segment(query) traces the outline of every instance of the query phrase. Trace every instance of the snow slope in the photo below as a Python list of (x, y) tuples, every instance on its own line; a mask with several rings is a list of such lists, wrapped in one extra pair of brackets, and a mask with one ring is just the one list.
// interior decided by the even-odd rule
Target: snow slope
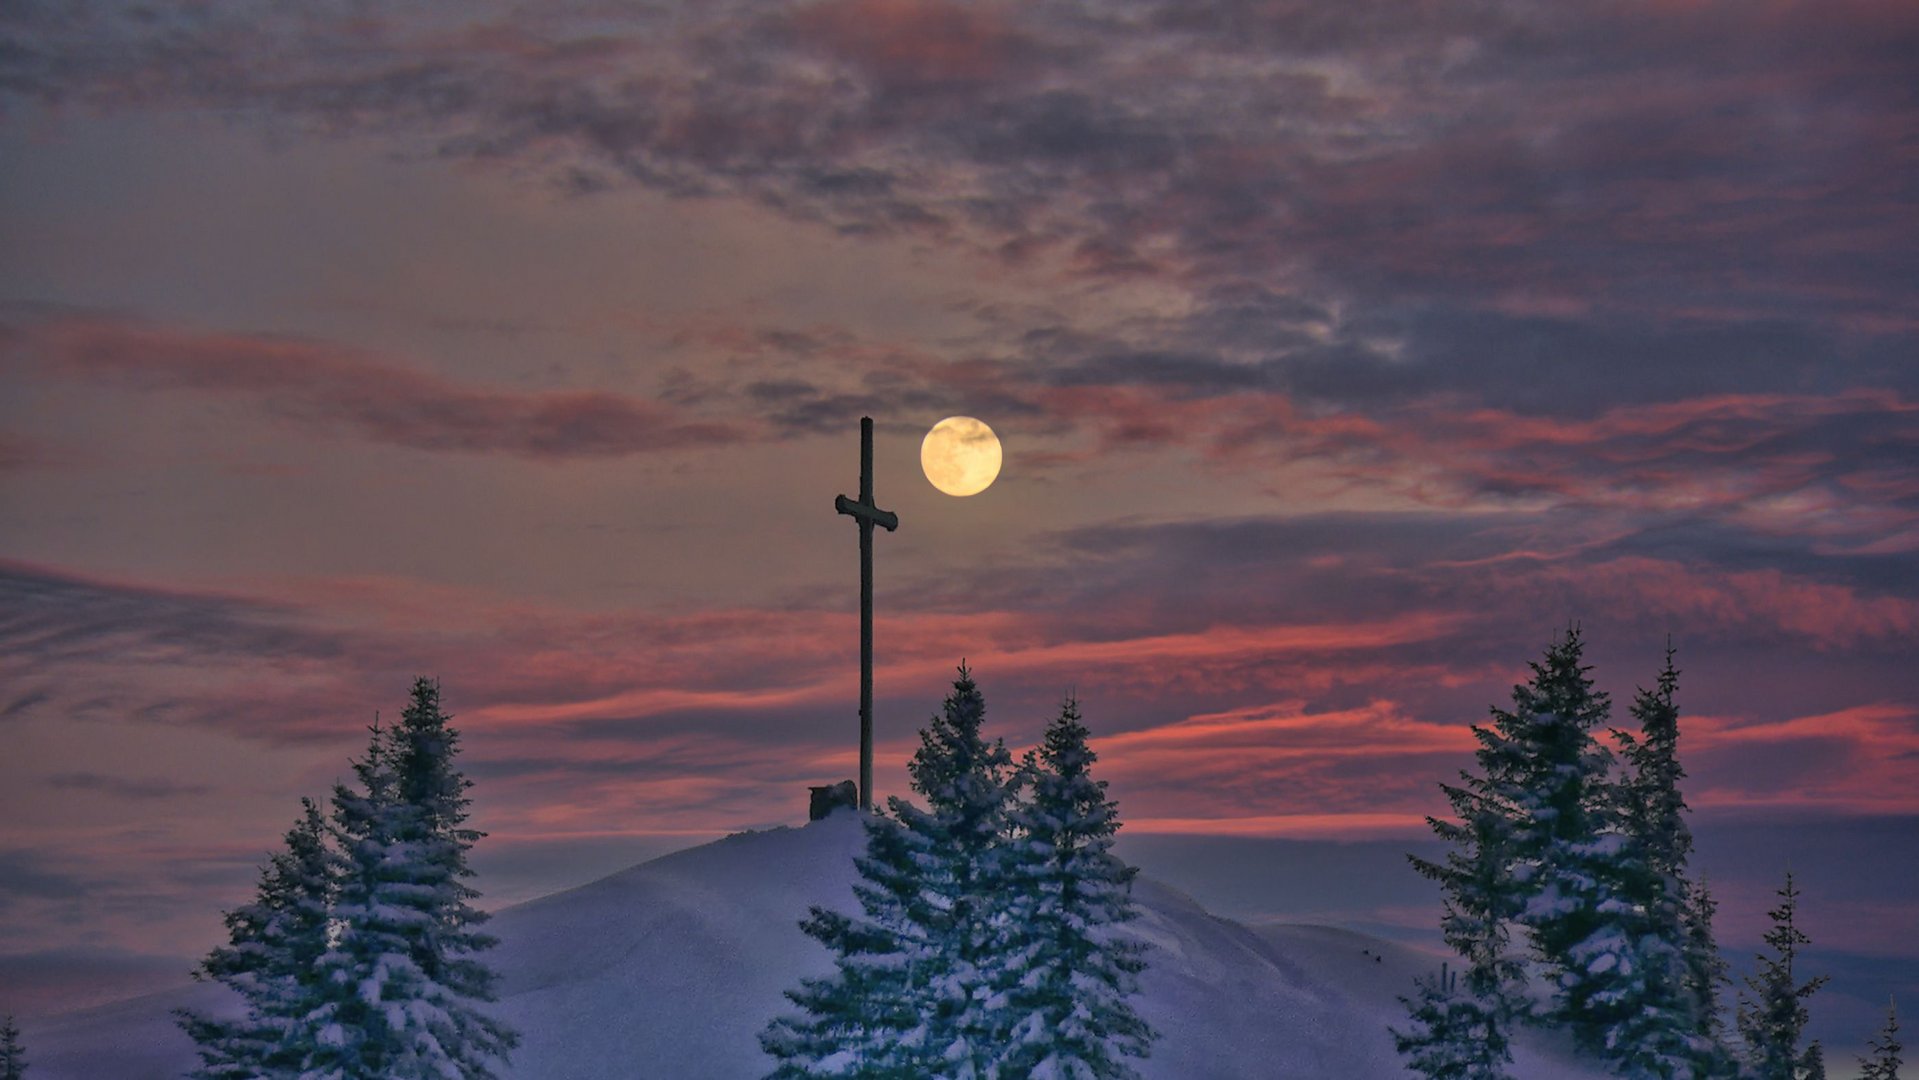
[[(582, 887), (502, 910), (489, 927), (502, 939), (490, 958), (502, 977), (500, 1011), (526, 1038), (504, 1075), (525, 1080), (751, 1079), (768, 1069), (754, 1037), (771, 1016), (788, 1008), (781, 993), (800, 976), (830, 970), (828, 954), (796, 928), (809, 903), (853, 908), (851, 859), (864, 840), (857, 816), (849, 811), (802, 828), (740, 834), (643, 864)], [(1420, 953), (1343, 930), (1287, 925), (1249, 927), (1211, 915), (1173, 888), (1143, 879), (1135, 889), (1144, 914), (1133, 931), (1152, 944), (1140, 1011), (1163, 1035), (1141, 1072), (1155, 1080), (1398, 1080), (1403, 1076), (1386, 1029), (1405, 1015), (1395, 999), (1434, 961)], [(218, 1002), (226, 991), (204, 984), (99, 1007), (38, 1024), (24, 1033), (36, 1080), (143, 1080), (178, 1077), (195, 1062), (190, 1045), (170, 1024), (170, 1008)], [(1530, 1044), (1523, 1047), (1515, 1072), (1525, 1080), (1595, 1080), (1603, 1074)]]

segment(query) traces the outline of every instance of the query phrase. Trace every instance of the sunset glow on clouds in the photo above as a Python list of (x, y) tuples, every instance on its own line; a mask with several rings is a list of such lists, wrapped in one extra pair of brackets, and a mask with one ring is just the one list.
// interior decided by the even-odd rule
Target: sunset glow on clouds
[[(996, 730), (1021, 748), (1076, 693), (1132, 834), (1245, 842), (1418, 843), (1482, 721), (1556, 632), (1579, 623), (1618, 725), (1672, 638), (1702, 852), (1728, 865), (1727, 904), (1762, 905), (1774, 873), (1744, 830), (1783, 825), (1834, 836), (1919, 836), (1919, 206), (1919, 10), (1907, 3), (967, 4), (904, 0), (284, 11), (238, 1), (172, 10), (25, 3), (0, 14), (0, 719), (0, 956), (47, 987), (82, 969), (135, 973), (204, 948), (305, 795), (322, 795), (415, 674), (439, 675), (464, 737), (495, 899), (522, 899), (700, 838), (799, 819), (805, 788), (855, 773), (855, 539), (829, 501), (855, 486), (858, 417), (878, 421), (878, 498), (903, 524), (876, 544), (880, 788), (904, 792), (904, 759), (962, 659), (978, 674)], [(968, 500), (941, 497), (916, 472), (919, 436), (950, 414), (983, 418), (1007, 444), (999, 482)], [(1830, 886), (1860, 954), (1919, 921), (1909, 893), (1862, 870)], [(1388, 920), (1407, 897), (1352, 902)]]

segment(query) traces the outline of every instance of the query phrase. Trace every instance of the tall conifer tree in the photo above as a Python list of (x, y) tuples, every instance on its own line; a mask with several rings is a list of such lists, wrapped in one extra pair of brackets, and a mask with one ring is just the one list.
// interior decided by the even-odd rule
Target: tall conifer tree
[(1537, 1019), (1567, 1026), (1583, 1044), (1606, 1055), (1624, 1077), (1687, 1080), (1725, 1075), (1729, 1060), (1717, 1037), (1716, 990), (1725, 970), (1712, 943), (1710, 895), (1694, 894), (1685, 877), (1692, 844), (1680, 782), (1675, 669), (1670, 651), (1654, 690), (1641, 690), (1633, 705), (1639, 734), (1617, 733), (1628, 768), (1615, 778), (1613, 756), (1594, 736), (1611, 711), (1609, 697), (1593, 688), (1578, 628), (1570, 628), (1532, 667), (1532, 679), (1514, 687), (1512, 709), (1493, 708), (1491, 724), (1475, 727), (1477, 772), (1462, 772), (1459, 785), (1441, 784), (1455, 820), (1428, 819), (1449, 850), (1441, 861), (1412, 857), (1413, 866), (1444, 889), (1442, 933), (1465, 963), (1458, 989), (1444, 994), (1423, 986), (1416, 1008), (1440, 1000), (1455, 1010), (1471, 999), (1493, 1027), (1533, 1012), (1528, 970), (1513, 944), (1515, 927), (1553, 990), (1552, 1008)]
[(317, 1029), (303, 1066), (307, 1080), (493, 1080), (493, 1068), (518, 1042), (517, 1034), (479, 1009), (493, 998), (494, 975), (477, 956), (495, 941), (477, 929), (487, 916), (470, 904), (478, 894), (467, 882), (466, 852), (482, 834), (465, 826), (470, 783), (454, 765), (459, 739), (441, 708), (438, 682), (419, 678), (399, 725), (374, 733), (366, 756), (353, 767), (362, 790), (335, 787), (334, 833), (339, 845), (339, 890), (334, 913), (337, 941), (320, 960), (328, 998), (313, 1014)]
[[(1464, 980), (1459, 992), (1477, 999), (1490, 1009), (1496, 1025), (1517, 1012), (1524, 985), (1523, 969), (1511, 946), (1510, 934), (1523, 905), (1511, 872), (1511, 812), (1491, 794), (1488, 778), (1461, 772), (1462, 785), (1440, 785), (1459, 820), (1426, 819), (1437, 836), (1451, 846), (1441, 862), (1408, 856), (1416, 871), (1440, 884), (1442, 891), (1441, 935), (1465, 962)], [(1488, 735), (1475, 728), (1483, 743)]]
[(1729, 965), (1717, 945), (1713, 927), (1718, 905), (1711, 893), (1709, 882), (1702, 875), (1699, 880), (1688, 883), (1683, 914), (1685, 978), (1688, 995), (1693, 1002), (1699, 1022), (1698, 1030), (1700, 1037), (1694, 1052), (1694, 1074), (1702, 1080), (1718, 1080), (1736, 1075), (1736, 1063), (1727, 1045), (1726, 1017), (1721, 1002), (1721, 989), (1731, 984)]
[(1431, 821), (1436, 833), (1453, 847), (1443, 863), (1413, 858), (1416, 869), (1440, 882), (1446, 894), (1443, 931), (1467, 963), (1466, 987), (1502, 1015), (1530, 1011), (1521, 965), (1507, 950), (1512, 926), (1523, 926), (1532, 952), (1555, 982), (1555, 1017), (1573, 1024), (1589, 1044), (1603, 1035), (1582, 1019), (1603, 1013), (1617, 997), (1618, 958), (1600, 954), (1624, 940), (1612, 924), (1622, 910), (1611, 858), (1618, 853), (1616, 838), (1605, 838), (1616, 818), (1608, 775), (1613, 758), (1592, 734), (1609, 715), (1609, 698), (1592, 687), (1578, 629), (1571, 628), (1532, 667), (1532, 680), (1513, 687), (1513, 709), (1492, 708), (1492, 723), (1475, 727), (1477, 774), (1462, 773), (1462, 786), (1442, 785), (1460, 821)]
[(939, 1078), (977, 1080), (992, 1076), (1006, 1045), (1012, 1023), (1000, 1001), (1009, 852), (1006, 841), (1012, 760), (1002, 744), (982, 737), (983, 697), (963, 664), (951, 695), (921, 734), (921, 746), (908, 764), (914, 790), (927, 801), (924, 810), (898, 797), (888, 799), (889, 818), (869, 822), (867, 855), (855, 862), (863, 880), (854, 887), (864, 916), (857, 918), (815, 908), (801, 928), (835, 952), (835, 974), (807, 981), (787, 995), (805, 1014), (776, 1018), (761, 1036), (761, 1045), (777, 1062), (773, 1077)]
[(1411, 1068), (1432, 1080), (1506, 1080), (1505, 1065), (1511, 1062), (1508, 1030), (1514, 1017), (1525, 1013), (1525, 973), (1510, 938), (1523, 907), (1523, 893), (1512, 875), (1514, 808), (1494, 791), (1510, 767), (1510, 759), (1492, 757), (1491, 749), (1499, 737), (1495, 731), (1475, 726), (1481, 774), (1462, 771), (1459, 785), (1440, 785), (1458, 821), (1427, 817), (1431, 829), (1450, 847), (1440, 862), (1408, 855), (1415, 870), (1442, 886), (1441, 936), (1464, 962), (1463, 979), (1443, 968), (1439, 976), (1419, 979), (1412, 999), (1402, 998), (1413, 1024), (1407, 1032), (1393, 1031), (1396, 1046)]
[(1800, 1080), (1796, 1072), (1806, 1064), (1799, 1044), (1809, 1015), (1804, 1002), (1828, 980), (1823, 975), (1799, 983), (1795, 968), (1797, 952), (1811, 941), (1797, 926), (1796, 910), (1799, 893), (1788, 870), (1783, 887), (1777, 893), (1782, 903), (1768, 914), (1774, 925), (1763, 937), (1773, 953), (1758, 955), (1759, 971), (1745, 981), (1751, 997), (1742, 996), (1737, 1022), (1746, 1050), (1741, 1076), (1746, 1080)]
[(1136, 872), (1110, 851), (1120, 825), (1116, 803), (1106, 797), (1106, 781), (1093, 779), (1089, 771), (1096, 759), (1076, 702), (1069, 698), (1035, 750), (1027, 753), (1020, 772), (1024, 797), (1017, 802), (1011, 820), (1013, 850), (1003, 991), (1013, 1020), (1008, 1053), (998, 1069), (1001, 1077), (1056, 1077), (1074, 1080), (1130, 1080), (1138, 1075), (1124, 1059), (1146, 1056), (1155, 1033), (1135, 1012), (1129, 999), (1137, 991), (1145, 947), (1113, 937), (1114, 929), (1137, 916), (1129, 892)]
[(1606, 722), (1611, 706), (1607, 695), (1594, 689), (1578, 628), (1569, 628), (1562, 640), (1549, 647), (1542, 660), (1531, 664), (1533, 679), (1514, 688), (1512, 710), (1494, 709), (1492, 729), (1478, 729), (1490, 796), (1510, 814), (1511, 876), (1523, 905), (1517, 920), (1525, 927), (1534, 952), (1556, 981), (1555, 1014), (1591, 1044), (1600, 1041), (1597, 1018), (1611, 1008), (1619, 966), (1595, 952), (1621, 941), (1610, 921), (1619, 910), (1608, 860), (1618, 851), (1599, 839), (1610, 828), (1611, 798), (1607, 785), (1612, 756), (1593, 735)]
[(921, 888), (914, 846), (896, 820), (877, 814), (865, 819), (866, 850), (854, 860), (859, 876), (853, 887), (863, 918), (814, 906), (799, 927), (834, 953), (834, 974), (805, 980), (785, 994), (802, 1012), (776, 1018), (760, 1036), (761, 1046), (777, 1063), (770, 1080), (832, 1076), (861, 1080), (882, 1080), (926, 1074), (937, 1067), (921, 1043), (907, 1044), (908, 1035), (920, 1025), (915, 989), (918, 971), (911, 963), (928, 945), (920, 926), (931, 918)]
[(20, 1031), (12, 1015), (8, 1015), (0, 1026), (0, 1080), (23, 1080), (28, 1063), (20, 1039)]
[(1877, 1038), (1870, 1041), (1871, 1056), (1859, 1058), (1862, 1070), (1860, 1080), (1899, 1080), (1899, 1070), (1903, 1062), (1900, 1056), (1904, 1046), (1898, 1041), (1898, 1027), (1895, 1005), (1889, 1001), (1886, 1025)]
[(1675, 926), (1679, 923), (1680, 900), (1693, 845), (1680, 783), (1687, 776), (1678, 756), (1679, 712), (1676, 700), (1679, 673), (1674, 664), (1674, 652), (1669, 644), (1663, 667), (1652, 690), (1639, 689), (1630, 711), (1639, 724), (1638, 734), (1618, 733), (1627, 774), (1620, 784), (1625, 832), (1640, 850), (1648, 877), (1640, 885), (1634, 900), (1660, 909), (1657, 916), (1660, 924)]
[(335, 892), (335, 860), (326, 845), (326, 824), (313, 800), (302, 799), (303, 816), (285, 836), (285, 850), (272, 855), (261, 872), (255, 900), (225, 915), (230, 942), (211, 951), (193, 975), (219, 982), (238, 993), (246, 1005), (243, 1017), (223, 1021), (182, 1009), (179, 1022), (196, 1043), (203, 1064), (193, 1075), (201, 1080), (248, 1080), (295, 1077), (300, 1073), (307, 1016), (319, 1003), (317, 961), (327, 951), (330, 908)]
[[(1679, 782), (1686, 776), (1678, 756), (1677, 672), (1670, 645), (1654, 690), (1640, 689), (1630, 710), (1639, 723), (1638, 735), (1616, 731), (1627, 773), (1613, 786), (1619, 841), (1602, 865), (1620, 902), (1612, 921), (1618, 964), (1603, 977), (1607, 997), (1590, 1002), (1601, 1012), (1589, 1018), (1604, 1029), (1603, 1046), (1622, 1076), (1644, 1080), (1688, 1080), (1720, 1072), (1713, 1036), (1715, 998), (1696, 992), (1691, 957), (1693, 924), (1686, 873), (1693, 843)], [(1710, 935), (1710, 912), (1698, 928)]]

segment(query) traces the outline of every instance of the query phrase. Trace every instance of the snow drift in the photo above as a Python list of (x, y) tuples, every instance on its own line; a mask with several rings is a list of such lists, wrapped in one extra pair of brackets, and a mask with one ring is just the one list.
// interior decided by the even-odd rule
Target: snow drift
[[(771, 1065), (755, 1038), (773, 1015), (790, 1010), (781, 991), (831, 968), (830, 954), (796, 927), (811, 903), (854, 911), (852, 858), (864, 841), (856, 812), (844, 811), (805, 827), (743, 833), (651, 861), (587, 885), (500, 911), (489, 927), (502, 941), (487, 957), (502, 977), (496, 1013), (521, 1030), (525, 1041), (503, 1074), (521, 1080), (743, 1080), (764, 1075)], [(1139, 1011), (1162, 1035), (1140, 1071), (1151, 1080), (1398, 1080), (1405, 1077), (1386, 1028), (1405, 1021), (1397, 999), (1437, 959), (1391, 943), (1327, 927), (1240, 924), (1213, 915), (1165, 884), (1142, 878), (1134, 889), (1142, 915), (1128, 931), (1151, 945)], [(215, 1009), (231, 995), (219, 986), (197, 985), (86, 1010), (32, 1025), (24, 1035), (36, 1080), (172, 1080), (195, 1064), (192, 1045), (173, 1025), (169, 1011), (183, 1004)], [(1599, 1080), (1602, 1070), (1574, 1065), (1562, 1047), (1522, 1040), (1514, 1072), (1527, 1080)]]

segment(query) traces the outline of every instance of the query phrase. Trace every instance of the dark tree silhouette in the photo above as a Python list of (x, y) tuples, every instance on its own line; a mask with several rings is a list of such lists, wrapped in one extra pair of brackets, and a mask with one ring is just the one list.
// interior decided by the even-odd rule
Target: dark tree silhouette
[(22, 1080), (28, 1064), (20, 1040), (20, 1031), (13, 1017), (9, 1014), (0, 1025), (0, 1080)]
[(1777, 893), (1782, 903), (1768, 914), (1774, 925), (1764, 936), (1765, 943), (1773, 950), (1771, 955), (1759, 954), (1759, 971), (1745, 981), (1751, 997), (1742, 994), (1737, 1024), (1745, 1046), (1744, 1076), (1749, 1080), (1800, 1080), (1796, 1072), (1807, 1064), (1799, 1043), (1809, 1016), (1804, 1002), (1828, 980), (1823, 975), (1800, 983), (1794, 970), (1798, 949), (1811, 941), (1796, 925), (1798, 893), (1789, 870), (1783, 886)]
[(1898, 1080), (1903, 1047), (1898, 1040), (1898, 1025), (1895, 1005), (1889, 1001), (1886, 1025), (1876, 1039), (1870, 1040), (1871, 1056), (1859, 1058), (1862, 1069), (1861, 1080)]

